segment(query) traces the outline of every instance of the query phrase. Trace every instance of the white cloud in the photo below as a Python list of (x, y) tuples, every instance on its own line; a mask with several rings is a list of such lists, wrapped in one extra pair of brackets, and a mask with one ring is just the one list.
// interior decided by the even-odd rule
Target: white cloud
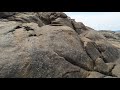
[[(67, 12), (66, 14), (77, 21), (78, 22), (82, 22), (86, 25), (91, 27), (97, 30), (102, 30), (100, 29), (105, 30), (117, 30), (115, 29), (119, 30), (120, 28), (120, 12), (76, 12), (78, 13), (74, 12), (69, 12), (71, 13)], [(72, 13), (76, 13), (77, 14), (72, 14)]]

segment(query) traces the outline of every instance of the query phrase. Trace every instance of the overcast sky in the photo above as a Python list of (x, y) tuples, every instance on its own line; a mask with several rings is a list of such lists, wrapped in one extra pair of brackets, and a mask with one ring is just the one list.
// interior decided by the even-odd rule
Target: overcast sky
[(73, 19), (74, 19), (78, 22), (82, 22), (87, 26), (88, 26), (97, 30), (120, 30), (120, 12), (64, 12)]

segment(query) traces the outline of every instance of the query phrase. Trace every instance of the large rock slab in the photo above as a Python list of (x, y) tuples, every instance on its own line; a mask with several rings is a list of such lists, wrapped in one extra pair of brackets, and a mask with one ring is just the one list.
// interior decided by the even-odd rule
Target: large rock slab
[[(86, 70), (82, 70), (82, 72), (80, 67), (89, 69), (93, 68), (91, 59), (83, 52), (83, 49), (80, 43), (81, 43), (75, 31), (69, 27), (65, 26), (57, 26), (59, 27), (53, 26), (49, 26), (49, 25), (41, 27), (41, 28), (34, 23), (30, 23), (26, 24), (23, 24), (16, 28), (13, 29), (15, 30), (6, 34), (3, 33), (0, 37), (0, 57), (0, 69), (1, 67), (0, 73), (0, 77), (3, 78), (58, 78), (67, 77), (72, 78), (81, 77), (85, 77), (87, 76), (87, 72)], [(30, 36), (29, 34), (31, 30), (35, 34), (37, 35)], [(12, 30), (11, 29), (10, 27), (7, 31), (8, 31)], [(4, 29), (7, 27), (3, 27)], [(34, 24), (34, 26), (31, 25)]]
[(103, 58), (106, 63), (118, 61), (116, 60), (119, 60), (120, 56), (120, 51), (114, 46), (110, 43), (106, 41), (96, 41), (97, 46), (99, 51), (100, 51)]
[(87, 30), (88, 30), (85, 25), (81, 22), (77, 22), (73, 19), (72, 18), (71, 22), (73, 26), (73, 27), (78, 34), (80, 34)]
[(92, 69), (93, 67), (92, 63), (93, 65), (93, 63), (89, 56), (84, 52), (81, 41), (80, 40), (77, 33), (71, 28), (67, 26), (49, 26), (49, 25), (41, 27), (39, 31), (35, 31), (39, 33), (36, 33), (39, 37), (41, 41), (40, 40), (41, 44), (42, 44), (48, 48), (51, 48), (57, 53), (61, 56), (65, 58), (70, 62), (74, 63), (74, 64), (79, 66), (82, 67), (89, 69)]

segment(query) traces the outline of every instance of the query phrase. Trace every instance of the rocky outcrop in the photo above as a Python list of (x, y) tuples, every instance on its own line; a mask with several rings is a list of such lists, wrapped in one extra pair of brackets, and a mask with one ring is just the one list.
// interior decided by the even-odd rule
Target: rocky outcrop
[(105, 36), (103, 37), (106, 37), (109, 42), (113, 45), (118, 48), (120, 48), (120, 32), (109, 31), (105, 30), (100, 30), (102, 31), (98, 31), (103, 35)]
[(72, 20), (72, 24), (75, 31), (79, 34), (80, 34), (85, 31), (90, 29), (88, 28), (81, 22), (76, 22), (73, 18)]
[(61, 12), (16, 12), (12, 13), (8, 12), (2, 12), (4, 13), (0, 13), (1, 18), (0, 19), (0, 78), (112, 78), (119, 77), (119, 68), (120, 54), (120, 50), (110, 42), (108, 41), (106, 36), (100, 32), (98, 32), (91, 28), (86, 26), (81, 22), (77, 22), (69, 17), (65, 14)]

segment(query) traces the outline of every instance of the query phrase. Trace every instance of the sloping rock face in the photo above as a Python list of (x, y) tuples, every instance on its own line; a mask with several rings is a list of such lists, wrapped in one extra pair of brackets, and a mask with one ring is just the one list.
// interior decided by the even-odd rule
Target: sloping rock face
[(0, 15), (0, 78), (109, 78), (120, 77), (119, 65), (120, 57), (120, 50), (109, 42), (108, 42), (106, 37), (102, 34), (89, 27), (85, 26), (82, 22), (77, 22), (73, 19), (70, 18), (65, 14), (61, 12), (1, 12)]

